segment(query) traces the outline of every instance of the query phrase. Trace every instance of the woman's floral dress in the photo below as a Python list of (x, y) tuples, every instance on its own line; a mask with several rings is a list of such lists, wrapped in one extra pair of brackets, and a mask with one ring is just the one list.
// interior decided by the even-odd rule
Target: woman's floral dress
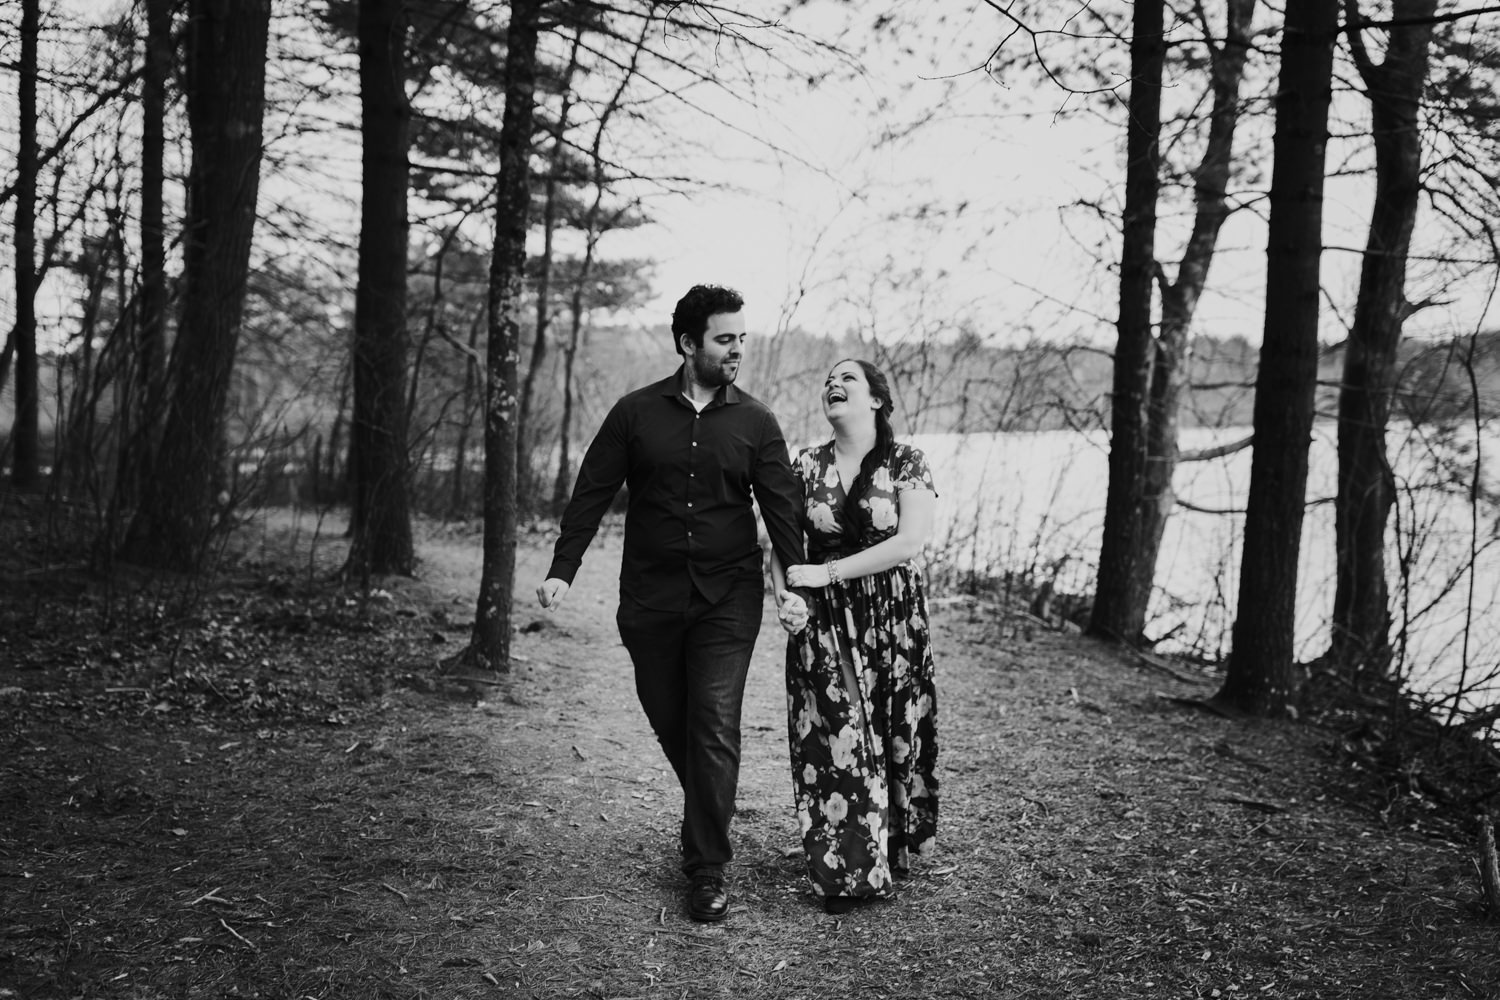
[[(894, 874), (909, 868), (910, 854), (931, 848), (936, 832), (938, 797), (934, 672), (923, 580), (916, 565), (905, 563), (888, 570), (825, 588), (814, 593), (808, 627), (789, 638), (786, 663), (791, 759), (796, 809), (811, 878), (821, 895), (864, 897), (889, 895)], [(804, 486), (803, 524), (811, 564), (854, 553), (896, 534), (899, 493), (909, 489), (935, 490), (924, 454), (911, 446), (895, 444), (891, 461), (877, 471), (853, 514), (859, 537), (849, 537), (840, 513), (847, 500), (830, 443), (802, 450), (795, 465)], [(849, 692), (841, 663), (851, 660), (859, 691)]]

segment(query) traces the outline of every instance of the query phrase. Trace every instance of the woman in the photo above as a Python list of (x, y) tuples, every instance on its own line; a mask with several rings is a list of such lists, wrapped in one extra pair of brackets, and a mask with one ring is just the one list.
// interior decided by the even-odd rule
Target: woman
[[(892, 895), (894, 878), (906, 873), (912, 853), (929, 849), (936, 833), (937, 800), (934, 672), (921, 571), (912, 563), (932, 533), (936, 495), (924, 455), (914, 447), (896, 442), (891, 427), (892, 395), (883, 373), (865, 361), (845, 360), (834, 366), (823, 386), (822, 407), (834, 433), (831, 441), (803, 450), (794, 464), (803, 484), (802, 518), (810, 564), (781, 568), (773, 558), (770, 565), (784, 627), (790, 632), (786, 665), (792, 769), (796, 807), (810, 875), (829, 913), (845, 913), (857, 903)], [(805, 610), (788, 588), (800, 588), (810, 596)]]

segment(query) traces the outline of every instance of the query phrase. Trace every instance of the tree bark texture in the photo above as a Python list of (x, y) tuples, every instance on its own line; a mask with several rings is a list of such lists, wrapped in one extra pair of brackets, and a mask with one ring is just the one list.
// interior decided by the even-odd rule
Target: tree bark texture
[(1262, 344), (1253, 413), (1254, 443), (1233, 644), (1225, 682), (1215, 699), (1226, 708), (1255, 715), (1280, 715), (1292, 709), (1298, 690), (1294, 653), (1294, 630), (1300, 543), (1317, 372), (1322, 206), (1334, 44), (1338, 25), (1338, 0), (1307, 0), (1287, 6), (1278, 83), (1267, 258), (1267, 291)]
[(222, 480), (222, 437), (224, 414), (239, 337), (257, 204), (270, 0), (189, 0), (186, 39), (185, 88), (193, 155), (188, 180), (181, 312), (170, 366), (167, 413), (143, 496), (121, 551), (125, 559), (159, 568), (198, 569), (219, 516), (217, 489)]
[(1481, 884), (1490, 920), (1500, 920), (1500, 860), (1497, 856), (1494, 818), (1485, 812), (1478, 817), (1478, 855), (1477, 862), (1480, 870)]
[[(1395, 488), (1386, 450), (1386, 433), (1396, 380), (1397, 352), (1409, 306), (1404, 294), (1408, 254), (1420, 200), (1421, 148), (1418, 115), (1427, 72), (1436, 0), (1396, 0), (1383, 62), (1373, 64), (1357, 27), (1350, 32), (1351, 47), (1370, 101), (1376, 162), (1375, 195), (1352, 328), (1347, 339), (1339, 402), (1338, 442), (1339, 474), (1336, 507), (1336, 580), (1329, 664), (1351, 678), (1368, 671), (1384, 676), (1391, 660), (1389, 607), (1384, 540)], [(1350, 23), (1358, 23), (1357, 2), (1348, 2)]]
[(21, 10), (16, 204), (14, 230), (15, 270), (15, 413), (12, 431), (12, 483), (19, 488), (35, 487), (40, 477), (39, 408), (39, 378), (35, 312), (36, 273), (35, 232), (36, 189), (38, 169), (37, 133), (36, 128), (40, 17), (40, 0), (23, 0)]
[(362, 204), (352, 363), (353, 409), (351, 424), (351, 546), (345, 573), (358, 577), (374, 574), (412, 574), (415, 562), (411, 526), (407, 444), (408, 436), (406, 290), (407, 283), (409, 110), (405, 92), (405, 55), (407, 24), (404, 0), (359, 0), (357, 28), (360, 64), (362, 155)]
[(499, 145), (500, 170), (496, 216), (496, 239), (489, 276), (484, 435), (485, 441), (484, 528), (481, 580), (469, 659), (493, 670), (509, 670), (517, 520), (516, 474), (517, 454), (516, 428), (521, 302), (524, 285), (525, 246), (530, 195), (529, 159), (536, 84), (539, 0), (516, 0), (511, 5), (504, 78), (505, 103)]
[(1179, 267), (1177, 279), (1162, 288), (1161, 328), (1156, 339), (1147, 416), (1145, 476), (1142, 491), (1140, 549), (1132, 568), (1137, 581), (1131, 589), (1139, 603), (1131, 608), (1129, 623), (1139, 634), (1144, 626), (1164, 530), (1176, 502), (1173, 480), (1178, 462), (1179, 413), (1191, 366), (1192, 322), (1208, 276), (1220, 230), (1229, 213), (1226, 191), (1231, 172), (1234, 138), (1240, 115), (1240, 93), (1256, 0), (1228, 0), (1226, 40), (1211, 56), (1212, 110), (1206, 149), (1195, 173), (1195, 213), (1193, 229)]
[(1109, 478), (1096, 591), (1089, 629), (1091, 633), (1134, 644), (1140, 638), (1140, 622), (1132, 622), (1131, 609), (1144, 608), (1149, 598), (1150, 578), (1145, 580), (1145, 593), (1140, 593), (1141, 576), (1132, 569), (1143, 546), (1144, 508), (1152, 500), (1143, 493), (1147, 461), (1146, 407), (1151, 376), (1153, 297), (1156, 267), (1154, 239), (1159, 186), (1161, 85), (1165, 62), (1162, 0), (1140, 0), (1134, 7), (1131, 47), (1131, 82), (1128, 106), (1126, 177), (1117, 339), (1113, 362)]

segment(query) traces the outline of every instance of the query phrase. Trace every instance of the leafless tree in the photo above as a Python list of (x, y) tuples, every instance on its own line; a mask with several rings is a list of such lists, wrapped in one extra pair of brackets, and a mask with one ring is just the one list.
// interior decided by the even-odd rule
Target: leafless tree
[(1282, 715), (1292, 707), (1299, 689), (1293, 649), (1298, 568), (1318, 360), (1318, 321), (1321, 302), (1322, 204), (1334, 49), (1338, 31), (1338, 0), (1308, 0), (1288, 6), (1282, 36), (1267, 256), (1268, 264), (1264, 328), (1254, 407), (1254, 444), (1233, 644), (1225, 680), (1214, 701), (1227, 709), (1258, 715)]
[[(1155, 151), (1127, 154), (1125, 248), (1122, 254), (1120, 333), (1115, 359), (1109, 492), (1089, 632), (1133, 642), (1142, 639), (1163, 532), (1176, 499), (1172, 483), (1178, 460), (1178, 422), (1186, 383), (1191, 371), (1192, 320), (1207, 281), (1220, 230), (1230, 212), (1226, 192), (1232, 170), (1234, 138), (1241, 111), (1240, 94), (1256, 0), (1228, 0), (1224, 38), (1216, 44), (1206, 14), (1202, 28), (1208, 49), (1212, 109), (1204, 152), (1194, 174), (1194, 224), (1174, 281), (1168, 280), (1150, 242), (1156, 211), (1132, 204), (1135, 200), (1155, 197), (1155, 183), (1131, 175), (1161, 168)], [(1129, 130), (1133, 141), (1146, 146), (1152, 107), (1136, 107), (1137, 86), (1160, 87), (1160, 53), (1152, 46), (1144, 46), (1145, 75), (1133, 73)], [(1161, 287), (1160, 330), (1152, 337), (1151, 284)], [(1147, 246), (1131, 249), (1131, 238), (1148, 240)], [(1136, 4), (1136, 18), (1141, 18), (1144, 4)]]
[(1157, 268), (1155, 244), (1160, 166), (1161, 90), (1166, 54), (1163, 0), (1144, 0), (1134, 5), (1131, 42), (1131, 80), (1128, 106), (1122, 255), (1111, 412), (1109, 479), (1097, 590), (1090, 627), (1093, 632), (1133, 643), (1139, 640), (1154, 573), (1154, 561), (1143, 558), (1157, 547), (1164, 515), (1148, 508), (1164, 503), (1164, 496), (1147, 492), (1148, 465), (1155, 458), (1147, 449), (1148, 396), (1152, 379), (1153, 291)]
[(1392, 20), (1405, 23), (1390, 28), (1383, 61), (1376, 63), (1368, 48), (1357, 0), (1346, 0), (1349, 43), (1371, 107), (1375, 158), (1375, 194), (1353, 323), (1346, 343), (1339, 399), (1339, 480), (1336, 521), (1336, 583), (1329, 661), (1340, 674), (1351, 675), (1368, 670), (1381, 677), (1390, 663), (1390, 612), (1386, 571), (1385, 536), (1395, 488), (1386, 449), (1386, 437), (1397, 372), (1397, 356), (1403, 325), (1412, 308), (1406, 297), (1407, 263), (1419, 207), (1422, 163), (1419, 109), (1426, 77), (1436, 0), (1395, 0)]

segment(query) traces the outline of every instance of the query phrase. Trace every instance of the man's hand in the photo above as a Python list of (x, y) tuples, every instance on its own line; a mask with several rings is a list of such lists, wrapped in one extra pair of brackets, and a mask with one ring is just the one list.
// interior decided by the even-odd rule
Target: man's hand
[(556, 578), (547, 578), (537, 589), (537, 595), (540, 605), (547, 609), (554, 609), (560, 604), (570, 588), (569, 582)]
[(809, 614), (805, 600), (800, 595), (787, 590), (783, 590), (776, 595), (778, 604), (778, 619), (784, 630), (789, 634), (797, 634), (807, 625)]

